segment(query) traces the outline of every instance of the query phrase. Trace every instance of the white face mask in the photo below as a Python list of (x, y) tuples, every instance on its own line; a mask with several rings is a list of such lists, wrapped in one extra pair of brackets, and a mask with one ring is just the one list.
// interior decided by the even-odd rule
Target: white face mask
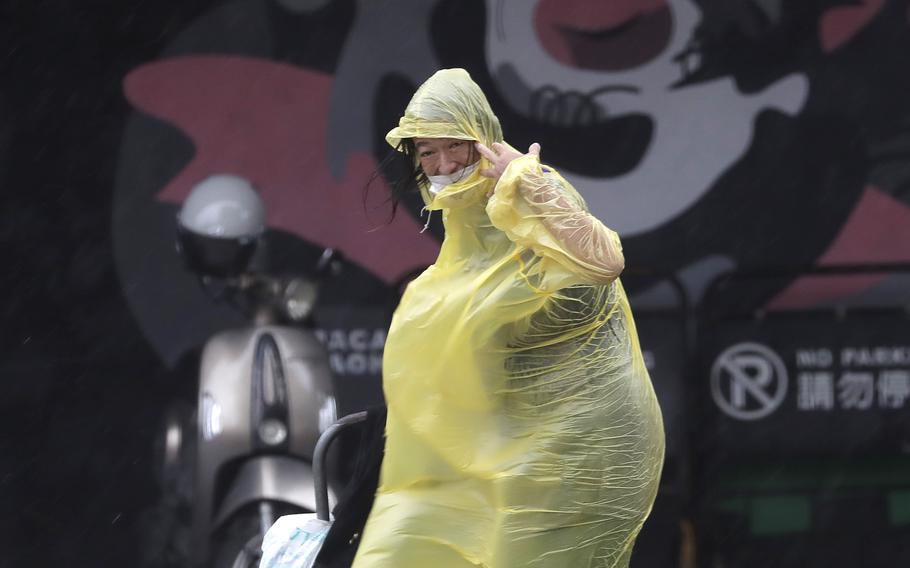
[(431, 185), (428, 191), (434, 196), (447, 186), (464, 180), (474, 172), (479, 165), (479, 161), (474, 163), (448, 175), (442, 175), (428, 176)]

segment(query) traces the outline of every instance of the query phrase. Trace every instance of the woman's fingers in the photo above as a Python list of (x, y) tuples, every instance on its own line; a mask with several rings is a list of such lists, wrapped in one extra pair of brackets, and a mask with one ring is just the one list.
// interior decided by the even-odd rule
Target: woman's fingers
[(481, 169), (479, 173), (483, 176), (489, 178), (498, 178), (498, 173), (495, 168), (484, 168), (486, 169)]
[(501, 173), (498, 169), (499, 156), (489, 148), (477, 141), (475, 145), (479, 153), (489, 161), (493, 167), (481, 169), (479, 173), (486, 178), (497, 179)]
[[(494, 142), (488, 147), (479, 142), (475, 142), (475, 147), (482, 156), (487, 159), (492, 167), (481, 169), (479, 174), (487, 178), (498, 180), (511, 161), (522, 156), (520, 152), (502, 143)], [(528, 150), (528, 155), (533, 155), (539, 157), (540, 147), (539, 143), (532, 143)]]
[(492, 162), (496, 160), (497, 156), (492, 150), (481, 143), (476, 141), (475, 146), (476, 148), (481, 155), (486, 158)]

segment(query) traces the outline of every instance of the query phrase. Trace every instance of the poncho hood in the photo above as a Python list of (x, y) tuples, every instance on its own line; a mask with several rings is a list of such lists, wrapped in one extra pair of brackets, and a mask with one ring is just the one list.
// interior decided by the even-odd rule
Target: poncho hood
[[(414, 138), (451, 138), (478, 141), (488, 146), (496, 142), (503, 142), (502, 129), (483, 92), (464, 69), (454, 68), (437, 71), (419, 87), (409, 103), (397, 126), (386, 135), (386, 140), (394, 149), (400, 149), (401, 139)], [(446, 187), (433, 197), (426, 186), (421, 186), (420, 191), (428, 210), (458, 208), (481, 202), (494, 183), (480, 174), (480, 170), (489, 167), (489, 162), (482, 158), (480, 167), (464, 180)]]

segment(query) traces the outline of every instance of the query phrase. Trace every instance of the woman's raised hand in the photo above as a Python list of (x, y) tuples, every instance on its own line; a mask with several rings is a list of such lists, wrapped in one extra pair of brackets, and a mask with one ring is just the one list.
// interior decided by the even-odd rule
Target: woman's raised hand
[[(497, 181), (510, 163), (515, 159), (524, 156), (521, 153), (504, 144), (498, 143), (493, 143), (491, 149), (481, 143), (477, 142), (475, 146), (480, 154), (484, 157), (491, 163), (491, 167), (482, 169), (479, 174)], [(540, 146), (537, 142), (530, 145), (527, 155), (532, 155), (539, 158), (540, 150)]]

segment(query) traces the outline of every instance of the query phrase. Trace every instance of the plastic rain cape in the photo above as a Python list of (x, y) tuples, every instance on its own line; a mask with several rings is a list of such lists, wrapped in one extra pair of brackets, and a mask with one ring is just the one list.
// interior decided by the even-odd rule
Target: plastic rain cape
[[(477, 172), (433, 196), (421, 188), (429, 210), (442, 210), (446, 235), (437, 262), (409, 285), (392, 320), (384, 357), (384, 387), (388, 408), (386, 451), (378, 493), (354, 563), (354, 568), (555, 567), (626, 567), (636, 536), (655, 499), (664, 453), (662, 417), (642, 358), (632, 316), (618, 276), (624, 266), (618, 236), (590, 215), (580, 195), (559, 175), (530, 155), (514, 160), (498, 181), (492, 199), (485, 196), (495, 183)], [(395, 147), (401, 138), (442, 137), (478, 140), (487, 145), (502, 140), (501, 129), (481, 90), (462, 69), (440, 70), (417, 90), (398, 126), (386, 138)]]

